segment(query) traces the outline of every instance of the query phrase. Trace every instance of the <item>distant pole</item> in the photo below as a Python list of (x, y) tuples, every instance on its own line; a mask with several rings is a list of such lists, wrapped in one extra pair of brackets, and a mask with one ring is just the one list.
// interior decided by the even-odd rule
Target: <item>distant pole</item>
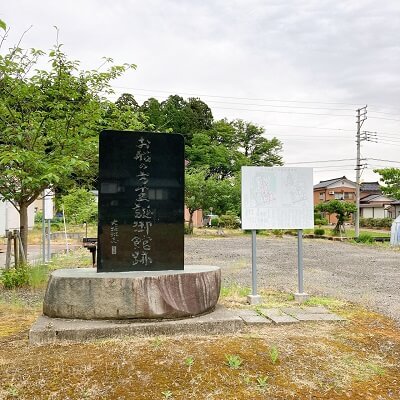
[(361, 127), (363, 123), (367, 118), (366, 116), (367, 112), (367, 105), (357, 110), (357, 129), (356, 140), (357, 148), (356, 173), (356, 202), (355, 225), (355, 237), (358, 238), (359, 236), (360, 212), (360, 188), (361, 166), (361, 156), (360, 152), (361, 146)]
[(48, 233), (47, 242), (47, 256), (48, 260), (46, 261), (51, 261), (51, 220), (47, 220), (48, 224), (48, 230), (47, 228)]
[(42, 198), (42, 262), (45, 263), (46, 261), (46, 236), (45, 217), (45, 191), (43, 191)]
[[(63, 220), (64, 226), (64, 230), (66, 246), (66, 250), (67, 254), (69, 252), (69, 248), (68, 239), (66, 223), (65, 214), (64, 206), (62, 206)], [(86, 235), (87, 237), (87, 234)]]

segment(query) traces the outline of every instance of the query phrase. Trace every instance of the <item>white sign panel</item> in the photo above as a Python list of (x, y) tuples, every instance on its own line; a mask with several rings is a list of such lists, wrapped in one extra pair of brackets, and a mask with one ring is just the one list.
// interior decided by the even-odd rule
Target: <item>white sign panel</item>
[(242, 188), (241, 192), (242, 214), (242, 229), (247, 229), (251, 230), (260, 229), (305, 229), (314, 227), (313, 192), (313, 168), (268, 167), (242, 167)]
[(49, 189), (45, 189), (44, 194), (44, 217), (46, 220), (50, 220), (54, 218), (54, 214), (53, 209), (54, 209), (53, 200), (54, 195), (52, 191)]

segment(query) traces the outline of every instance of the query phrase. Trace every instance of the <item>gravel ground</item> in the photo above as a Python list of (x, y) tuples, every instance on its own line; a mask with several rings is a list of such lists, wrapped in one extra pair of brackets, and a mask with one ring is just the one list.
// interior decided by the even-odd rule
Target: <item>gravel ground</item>
[[(400, 252), (392, 249), (315, 239), (303, 239), (304, 263), (304, 289), (308, 294), (332, 296), (367, 306), (394, 318), (400, 323)], [(185, 237), (185, 264), (209, 264), (221, 267), (224, 284), (237, 283), (244, 286), (251, 286), (251, 236), (211, 238)], [(293, 237), (274, 238), (258, 236), (257, 241), (257, 256), (258, 288), (297, 292), (297, 239)]]

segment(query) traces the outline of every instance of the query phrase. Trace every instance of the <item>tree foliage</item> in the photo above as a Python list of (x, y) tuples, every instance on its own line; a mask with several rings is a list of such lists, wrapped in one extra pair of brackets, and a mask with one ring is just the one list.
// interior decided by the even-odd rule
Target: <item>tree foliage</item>
[(97, 217), (97, 203), (94, 194), (82, 188), (75, 188), (66, 195), (61, 197), (61, 202), (64, 207), (65, 217), (68, 222), (74, 224), (81, 224), (85, 222), (92, 222), (96, 221)]
[(351, 214), (355, 213), (357, 209), (356, 205), (353, 203), (337, 200), (332, 200), (325, 203), (320, 203), (315, 206), (315, 212), (325, 212), (329, 214), (336, 214), (337, 223), (334, 229), (335, 232), (338, 233), (342, 230), (344, 230), (344, 224), (351, 216)]
[[(136, 67), (131, 64), (113, 65), (111, 60), (105, 60), (111, 64), (105, 71), (79, 71), (79, 62), (69, 60), (58, 44), (47, 54), (41, 50), (13, 47), (0, 56), (0, 195), (12, 203), (20, 213), (20, 227), (23, 245), (27, 248), (27, 208), (46, 187), (66, 188), (72, 185), (76, 177), (91, 179), (96, 172), (98, 132), (108, 127), (115, 129), (133, 129), (141, 126), (134, 111), (122, 112), (117, 106), (103, 98), (102, 93), (111, 93), (110, 81), (118, 77), (128, 69)], [(43, 62), (48, 61), (49, 69), (38, 69)]]
[(386, 186), (382, 186), (382, 191), (386, 194), (396, 199), (400, 199), (400, 169), (394, 168), (387, 168), (383, 169), (378, 169), (373, 172), (380, 173), (381, 178), (385, 185)]
[(171, 95), (164, 101), (160, 102), (156, 99), (150, 98), (140, 106), (140, 110), (146, 117), (146, 125), (147, 129), (163, 132), (172, 132), (182, 134), (185, 138), (186, 144), (190, 145), (194, 132), (211, 128), (213, 120), (212, 112), (208, 105), (198, 98), (190, 98), (186, 100), (178, 95)]
[(200, 131), (194, 134), (192, 139), (191, 146), (187, 145), (186, 148), (187, 159), (189, 160), (189, 168), (193, 168), (206, 167), (211, 175), (219, 179), (231, 178), (239, 173), (242, 166), (265, 166), (282, 165), (282, 158), (279, 153), (282, 149), (281, 143), (277, 138), (268, 139), (264, 136), (265, 132), (264, 128), (242, 120), (236, 120), (229, 122), (226, 120), (215, 121), (209, 130)]

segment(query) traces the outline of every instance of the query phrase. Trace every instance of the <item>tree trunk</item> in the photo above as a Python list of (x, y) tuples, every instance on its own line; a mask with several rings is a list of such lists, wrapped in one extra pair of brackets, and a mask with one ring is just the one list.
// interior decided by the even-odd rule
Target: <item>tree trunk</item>
[(189, 211), (190, 216), (189, 219), (189, 227), (188, 225), (189, 234), (193, 234), (193, 217), (194, 211)]
[(22, 245), (25, 253), (25, 255), (27, 255), (28, 245), (28, 205), (23, 203), (19, 204), (20, 222), (20, 233)]

